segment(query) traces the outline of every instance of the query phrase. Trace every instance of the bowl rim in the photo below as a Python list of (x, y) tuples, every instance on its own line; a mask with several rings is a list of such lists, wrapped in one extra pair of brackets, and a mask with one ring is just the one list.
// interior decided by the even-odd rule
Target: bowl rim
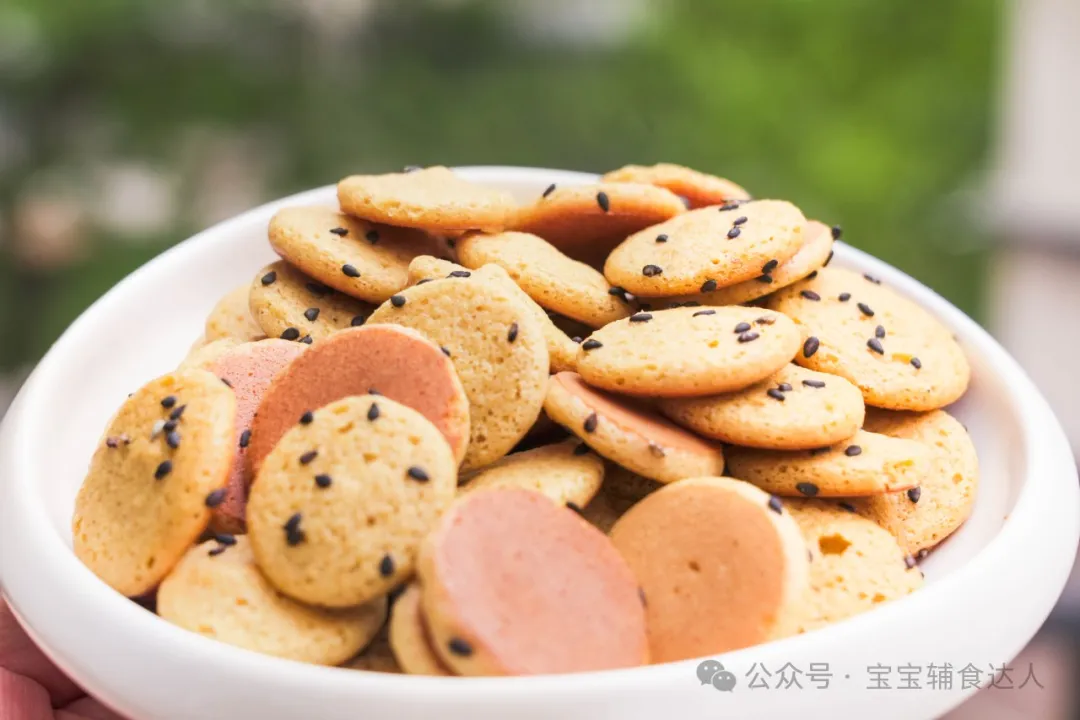
[[(270, 679), (303, 692), (342, 686), (387, 696), (411, 692), (431, 692), (448, 701), (482, 694), (489, 699), (509, 699), (553, 693), (570, 697), (617, 691), (629, 684), (648, 687), (691, 679), (697, 660), (591, 673), (503, 678), (442, 678), (374, 673), (316, 666), (264, 655), (214, 641), (164, 622), (107, 587), (82, 565), (52, 528), (43, 503), (37, 503), (31, 485), (36, 475), (33, 457), (29, 457), (30, 428), (43, 428), (34, 400), (64, 362), (68, 351), (85, 342), (91, 320), (112, 310), (118, 297), (143, 276), (159, 271), (182, 254), (198, 253), (218, 236), (286, 205), (324, 202), (333, 185), (308, 190), (261, 205), (206, 229), (158, 255), (120, 281), (79, 316), (42, 359), (16, 397), (0, 428), (0, 574), (13, 611), (30, 634), (62, 668), (70, 665), (60, 624), (84, 623), (87, 633), (112, 637), (125, 646), (167, 646), (174, 655), (187, 663), (231, 668), (230, 672), (264, 684)], [(919, 592), (817, 631), (721, 655), (724, 659), (738, 655), (746, 664), (780, 659), (796, 648), (819, 643), (859, 643), (870, 628), (933, 612), (935, 606), (987, 576), (997, 576), (1000, 584), (1025, 582), (1029, 576), (1012, 559), (1019, 548), (1050, 555), (1052, 561), (1040, 567), (1039, 577), (1056, 600), (1067, 578), (1080, 534), (1080, 493), (1068, 440), (1045, 400), (1019, 365), (986, 331), (941, 296), (900, 271), (855, 248), (837, 242), (837, 253), (932, 311), (961, 338), (967, 353), (981, 353), (997, 374), (1017, 411), (1024, 454), (1024, 481), (1011, 512), (995, 536), (963, 565)], [(454, 169), (476, 182), (538, 181), (571, 184), (595, 182), (597, 175), (560, 170), (495, 166), (473, 166)], [(59, 623), (39, 601), (44, 588), (76, 590), (77, 599), (66, 623)], [(1053, 601), (1031, 608), (1025, 643), (1042, 624)]]

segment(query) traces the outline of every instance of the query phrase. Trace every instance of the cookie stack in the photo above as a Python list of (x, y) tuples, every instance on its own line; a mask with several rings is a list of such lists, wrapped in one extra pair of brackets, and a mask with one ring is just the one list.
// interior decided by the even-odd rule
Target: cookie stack
[(528, 205), (439, 167), (344, 179), (338, 186), (339, 208), (295, 207), (278, 211), (267, 231), (279, 258), (213, 306), (202, 337), (177, 369), (132, 393), (109, 423), (76, 501), (73, 530), (76, 555), (104, 581), (182, 628), (240, 647), (305, 662), (428, 675), (519, 675), (603, 670), (710, 655), (821, 627), (911, 592), (923, 582), (917, 562), (967, 519), (977, 490), (977, 458), (964, 427), (943, 410), (968, 387), (969, 365), (950, 332), (932, 316), (873, 277), (827, 266), (840, 229), (809, 220), (789, 201), (755, 200), (733, 182), (674, 165), (621, 167), (592, 186), (548, 187)]

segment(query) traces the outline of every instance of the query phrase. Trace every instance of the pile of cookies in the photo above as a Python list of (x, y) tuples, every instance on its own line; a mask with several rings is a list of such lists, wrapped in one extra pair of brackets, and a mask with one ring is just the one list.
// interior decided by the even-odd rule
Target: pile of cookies
[(966, 521), (977, 491), (977, 459), (966, 429), (943, 409), (964, 394), (971, 371), (949, 329), (874, 277), (828, 266), (840, 229), (809, 220), (789, 201), (754, 200), (735, 183), (674, 165), (616, 169), (593, 186), (547, 187), (528, 205), (439, 167), (341, 180), (338, 207), (291, 207), (276, 213), (267, 232), (279, 259), (220, 300), (207, 318), (205, 334), (175, 371), (151, 381), (128, 397), (107, 427), (77, 498), (73, 526), (75, 553), (102, 580), (182, 628), (250, 650), (312, 663), (428, 675), (510, 675), (601, 670), (712, 655), (821, 627), (912, 592), (923, 583), (918, 561)]

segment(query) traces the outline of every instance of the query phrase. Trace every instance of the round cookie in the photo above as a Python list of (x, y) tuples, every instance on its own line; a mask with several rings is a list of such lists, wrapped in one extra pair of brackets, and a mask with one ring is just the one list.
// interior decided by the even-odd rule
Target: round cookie
[[(555, 325), (549, 315), (514, 283), (506, 273), (491, 268), (498, 266), (489, 266), (489, 269), (483, 269), (482, 278), (502, 283), (503, 287), (525, 305), (542, 329), (549, 350), (550, 371), (554, 373), (575, 368), (578, 347), (567, 334)], [(470, 277), (473, 272), (455, 263), (430, 256), (419, 256), (409, 264), (409, 284), (414, 285), (444, 279), (464, 279)]]
[(803, 598), (801, 609), (796, 618), (795, 628), (796, 632), (806, 632), (875, 608), (882, 603), (908, 594), (922, 586), (922, 574), (911, 557), (905, 555), (892, 535), (874, 523), (843, 508), (835, 502), (807, 500), (788, 500), (785, 505), (798, 525), (813, 557), (810, 567), (810, 589)]
[(799, 331), (790, 319), (781, 314), (757, 308), (733, 306), (712, 308), (687, 307), (639, 313), (596, 330), (580, 347), (577, 363), (580, 376), (591, 385), (617, 393), (650, 397), (680, 397), (710, 395), (742, 389), (772, 375), (788, 364), (799, 349)]
[(519, 487), (540, 492), (558, 505), (580, 509), (586, 507), (599, 490), (604, 477), (604, 462), (576, 438), (509, 455), (480, 471), (459, 488), (459, 496), (476, 490), (505, 487)]
[(387, 618), (387, 603), (384, 596), (358, 607), (337, 611), (314, 608), (296, 602), (278, 593), (258, 569), (247, 537), (239, 535), (231, 546), (209, 541), (191, 549), (162, 583), (157, 594), (157, 612), (164, 619), (187, 630), (221, 642), (269, 655), (321, 665), (335, 665), (352, 657), (374, 637)]
[(233, 459), (226, 484), (224, 498), (215, 506), (210, 526), (212, 532), (235, 533), (244, 532), (246, 499), (252, 476), (246, 461), (247, 449), (250, 443), (252, 421), (268, 386), (276, 375), (306, 349), (307, 345), (276, 339), (267, 339), (261, 341), (241, 344), (228, 350), (204, 367), (231, 387), (236, 397), (236, 415)]
[(420, 543), (453, 500), (456, 484), (455, 461), (448, 444), (438, 430), (418, 412), (382, 396), (347, 397), (304, 416), (285, 434), (263, 462), (251, 490), (247, 511), (248, 532), (259, 567), (276, 589), (299, 601), (329, 607), (347, 607), (367, 602), (383, 594), (411, 576)]
[(233, 338), (243, 343), (262, 339), (267, 336), (253, 318), (249, 307), (250, 283), (245, 283), (232, 290), (219, 300), (205, 320), (204, 343), (225, 338)]
[(801, 328), (805, 344), (796, 357), (797, 364), (846, 378), (862, 390), (866, 404), (889, 409), (924, 411), (940, 408), (958, 399), (966, 390), (970, 375), (970, 368), (962, 350), (947, 328), (922, 308), (874, 279), (848, 270), (828, 267), (821, 269), (815, 277), (806, 279), (779, 291), (768, 300), (768, 307), (789, 315)]
[(868, 413), (864, 427), (868, 430), (897, 438), (904, 438), (921, 442), (930, 447), (933, 457), (928, 471), (921, 476), (919, 486), (907, 492), (853, 499), (851, 503), (858, 513), (876, 522), (894, 535), (906, 554), (914, 555), (934, 547), (960, 527), (970, 515), (978, 488), (978, 461), (973, 444), (962, 424), (944, 411), (938, 410), (922, 413), (899, 412), (871, 409)]
[(351, 298), (313, 280), (283, 261), (278, 261), (262, 269), (256, 276), (252, 284), (249, 301), (252, 314), (267, 336), (306, 343), (325, 337), (338, 330), (352, 326), (362, 325), (372, 309), (371, 305)]
[(634, 183), (603, 183), (595, 185), (549, 187), (532, 205), (520, 208), (511, 229), (536, 235), (543, 238), (569, 257), (596, 267), (601, 267), (610, 251), (631, 234), (671, 218), (685, 211), (684, 203), (677, 195), (656, 186)]
[(432, 648), (421, 612), (421, 592), (417, 583), (411, 583), (394, 603), (389, 624), (389, 644), (400, 667), (408, 674), (435, 676), (453, 676)]
[(207, 497), (224, 486), (234, 452), (236, 401), (231, 390), (210, 372), (194, 369), (167, 374), (150, 382), (129, 397), (108, 424), (76, 498), (72, 527), (74, 552), (87, 568), (114, 589), (129, 597), (139, 596), (156, 587), (206, 528), (211, 512)]
[(422, 590), (422, 607), (434, 648), (447, 665), (462, 675), (524, 675), (580, 672), (638, 666), (648, 661), (648, 643), (644, 613), (635, 578), (607, 537), (569, 510), (556, 506), (541, 494), (515, 487), (468, 494), (455, 503), (424, 542), (418, 569)]
[(614, 396), (587, 386), (575, 373), (560, 373), (551, 377), (544, 409), (552, 419), (565, 427), (604, 457), (645, 477), (664, 483), (705, 474), (722, 474), (724, 466), (724, 456), (720, 446), (706, 441), (675, 425), (631, 399)]
[(268, 233), (270, 244), (278, 254), (296, 268), (319, 282), (357, 299), (376, 304), (383, 302), (408, 284), (408, 264), (414, 256), (431, 253), (436, 244), (431, 237), (420, 231), (374, 224), (325, 207), (292, 207), (279, 210), (271, 220)]
[(471, 428), (468, 448), (461, 470), (475, 469), (493, 462), (508, 453), (526, 433), (539, 415), (546, 389), (549, 361), (546, 342), (540, 327), (525, 304), (501, 282), (489, 280), (503, 270), (477, 271), (471, 281), (427, 283), (410, 287), (395, 297), (399, 299), (380, 306), (368, 319), (371, 324), (393, 323), (416, 329), (448, 351), (469, 401)]
[(612, 284), (622, 287), (641, 297), (658, 297), (706, 292), (752, 279), (762, 274), (766, 266), (774, 261), (781, 263), (792, 257), (803, 244), (806, 221), (799, 209), (787, 202), (776, 200), (759, 200), (735, 206), (710, 207), (690, 211), (631, 235), (610, 253), (604, 266), (604, 274)]
[(507, 232), (492, 235), (470, 234), (459, 239), (457, 245), (458, 258), (464, 266), (475, 269), (491, 263), (501, 266), (525, 293), (541, 306), (595, 328), (628, 316), (633, 310), (625, 294), (613, 294), (611, 288), (602, 274), (588, 265), (569, 258), (545, 240), (535, 235), (519, 232)]
[(726, 179), (694, 170), (686, 167), (668, 163), (659, 163), (651, 166), (628, 165), (605, 174), (602, 178), (602, 182), (627, 182), (648, 184), (664, 188), (685, 199), (690, 209), (714, 205), (720, 205), (733, 201), (745, 201), (750, 199), (749, 193), (740, 186)]
[(403, 227), (422, 229), (434, 233), (450, 233), (472, 229), (498, 231), (506, 226), (517, 206), (513, 198), (506, 192), (467, 181), (445, 167), (435, 166), (410, 172), (348, 177), (339, 182), (337, 192), (341, 209), (346, 213), (365, 220)]
[(728, 471), (730, 475), (752, 483), (768, 492), (787, 497), (853, 497), (901, 491), (916, 487), (930, 468), (931, 452), (921, 443), (860, 430), (850, 438), (831, 446), (807, 451), (789, 451), (743, 448), (732, 446), (728, 448)]
[(396, 660), (389, 643), (388, 629), (385, 625), (371, 642), (361, 653), (340, 666), (345, 669), (372, 672), (399, 674), (404, 672)]
[(786, 633), (806, 591), (808, 574), (807, 550), (796, 524), (776, 499), (748, 484), (728, 478), (710, 477), (681, 480), (656, 491), (632, 507), (616, 524), (610, 534), (611, 540), (630, 566), (641, 585), (646, 605), (652, 662), (661, 663), (713, 655), (758, 644)]
[(427, 338), (412, 329), (391, 325), (371, 325), (341, 331), (316, 343), (278, 375), (265, 391), (251, 428), (248, 462), (254, 473), (281, 438), (304, 413), (345, 397), (376, 392), (417, 411), (435, 425), (449, 444), (457, 462), (464, 457), (468, 443), (470, 422), (468, 401), (451, 360)]
[(789, 363), (773, 376), (740, 391), (705, 397), (664, 399), (658, 405), (659, 410), (671, 420), (702, 435), (736, 445), (779, 450), (803, 450), (831, 445), (853, 436), (862, 426), (865, 409), (861, 393), (854, 385), (840, 377), (812, 371)]
[(211, 365), (220, 357), (242, 344), (237, 338), (226, 337), (193, 346), (186, 356), (177, 367), (177, 370), (205, 369)]
[(664, 484), (637, 474), (613, 462), (607, 461), (605, 471), (605, 477), (601, 492), (607, 499), (618, 517), (639, 501), (664, 486)]

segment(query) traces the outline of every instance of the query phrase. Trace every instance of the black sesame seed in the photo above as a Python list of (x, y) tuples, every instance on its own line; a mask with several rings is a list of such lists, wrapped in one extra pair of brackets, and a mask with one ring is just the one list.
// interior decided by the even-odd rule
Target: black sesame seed
[(834, 255), (834, 251), (830, 250), (829, 254), (823, 264), (823, 266), (828, 266), (831, 261), (832, 260)]
[(129, 437), (126, 434), (122, 434), (118, 436), (111, 436), (106, 439), (106, 446), (113, 449), (117, 448), (120, 444), (128, 445), (131, 441)]
[(181, 441), (181, 437), (179, 433), (175, 431), (170, 431), (165, 436), (166, 443), (170, 448), (175, 449), (179, 448)]
[(432, 282), (435, 280), (432, 278), (422, 278), (415, 283), (417, 286)]
[(215, 508), (223, 502), (226, 496), (226, 491), (223, 487), (210, 492), (205, 499), (205, 505), (210, 508)]
[(845, 302), (849, 301), (851, 297), (850, 293), (845, 292), (838, 295), (838, 300), (841, 302)]
[(924, 559), (928, 557), (930, 552), (928, 549), (924, 548), (919, 550), (916, 557), (920, 560)]
[(519, 324), (515, 322), (510, 325), (507, 336), (508, 342), (513, 343), (517, 339), (519, 331)]
[(395, 294), (390, 299), (392, 305), (397, 308), (403, 307), (406, 303), (406, 299), (403, 295)]
[(452, 353), (451, 352), (448, 348), (444, 346), (440, 346), (440, 350), (447, 358), (452, 357)]
[(336, 227), (329, 230), (329, 232), (338, 236), (343, 237), (347, 236), (349, 232), (348, 229), (341, 227)]
[(733, 225), (738, 226), (745, 224), (749, 219), (745, 216), (740, 216), (733, 221)]
[(392, 557), (388, 554), (383, 556), (379, 564), (379, 572), (382, 577), (390, 577), (394, 572), (395, 568), (395, 564)]
[(380, 233), (376, 230), (370, 230), (365, 233), (365, 239), (371, 244), (377, 244), (380, 238)]
[(913, 367), (917, 369), (921, 369), (922, 365), (921, 360), (917, 357), (911, 357), (910, 363)]
[(847, 502), (840, 502), (838, 504), (840, 508), (846, 511), (851, 513), (855, 513), (856, 509), (851, 503)]
[(591, 433), (596, 430), (598, 423), (598, 416), (594, 411), (585, 419), (583, 426), (584, 432)]
[(344, 264), (341, 269), (342, 271), (347, 277), (354, 278), (360, 277), (360, 272), (353, 265), (349, 264)]
[(467, 270), (456, 270), (449, 273), (447, 277), (450, 278), (467, 278), (471, 276), (471, 272)]
[(729, 201), (720, 206), (719, 209), (720, 212), (730, 211), (739, 207), (739, 201)]
[(774, 324), (776, 320), (775, 316), (763, 316), (756, 319), (754, 323), (761, 325), (770, 325)]
[(581, 344), (583, 340), (580, 336), (574, 336), (570, 338), (573, 343), (577, 344)]
[(741, 322), (735, 326), (734, 331), (736, 333), (742, 333), (750, 330), (752, 326), (747, 322)]
[(160, 463), (155, 470), (154, 477), (157, 481), (165, 478), (173, 469), (172, 461), (166, 460)]
[(239, 440), (239, 448), (247, 448), (250, 442), (251, 434), (251, 429), (245, 429), (241, 434)]
[(289, 327), (281, 333), (280, 338), (286, 340), (296, 340), (300, 337), (300, 333), (298, 329), (294, 327)]
[(751, 331), (752, 332), (744, 332), (738, 336), (738, 343), (745, 343), (750, 342), (759, 338), (759, 333)]
[(602, 343), (599, 341), (591, 338), (586, 340), (582, 343), (582, 349), (587, 351), (595, 349), (602, 347)]
[(174, 419), (170, 419), (162, 424), (161, 430), (165, 432), (170, 432), (176, 429), (178, 425), (178, 420)]
[(740, 227), (732, 227), (727, 233), (727, 239), (734, 239), (738, 237), (741, 233)]
[(574, 448), (573, 453), (574, 455), (579, 456), (589, 453), (590, 449), (589, 446), (584, 443), (580, 443)]
[(312, 282), (307, 282), (306, 285), (307, 290), (313, 294), (320, 297), (327, 294), (331, 291), (328, 287), (318, 283)]
[(219, 379), (223, 384), (231, 389), (233, 386), (231, 382), (226, 378), (222, 377), (219, 377)]
[(820, 295), (812, 290), (801, 290), (800, 295), (804, 298), (813, 301), (820, 301)]
[(314, 479), (316, 484), (319, 488), (325, 489), (329, 487), (332, 483), (332, 479), (330, 475), (326, 474), (317, 474)]
[(772, 259), (767, 262), (762, 268), (762, 273), (766, 275), (771, 273), (778, 267), (779, 263), (778, 259)]
[(773, 281), (773, 277), (768, 274), (764, 274), (757, 277), (756, 280), (761, 283), (766, 284), (771, 284)]
[(448, 641), (448, 648), (452, 654), (464, 657), (468, 657), (472, 655), (473, 649), (470, 643), (463, 639), (454, 637)]
[(666, 456), (666, 450), (660, 445), (655, 442), (651, 442), (647, 445), (649, 450), (652, 455), (659, 458), (662, 458)]
[(907, 569), (911, 569), (915, 567), (917, 562), (913, 555), (909, 555), (904, 558), (905, 566)]
[[(177, 421), (181, 418), (185, 411), (187, 406), (186, 404), (177, 407), (172, 410), (169, 415), (169, 420)], [(166, 427), (165, 430), (171, 430), (174, 428)]]
[(864, 274), (863, 277), (868, 281), (874, 284), (881, 284), (881, 280), (877, 278), (868, 274)]
[(779, 514), (782, 514), (783, 507), (782, 502), (778, 497), (774, 495), (770, 495), (768, 502), (769, 509)]
[(307, 411), (302, 414), (299, 420), (300, 424), (306, 425), (311, 423), (313, 420), (313, 414), (311, 411)]
[(358, 315), (354, 316), (350, 322), (350, 326), (355, 327), (363, 326), (367, 319), (362, 315)]
[(783, 392), (789, 392), (793, 390), (792, 386), (788, 383), (785, 382), (778, 385), (778, 389)]
[(162, 399), (160, 402), (163, 408), (170, 409), (175, 406), (176, 400), (176, 396), (170, 395)]
[(311, 450), (306, 452), (300, 456), (299, 461), (301, 465), (306, 465), (313, 461), (318, 455), (318, 450)]
[(808, 379), (801, 380), (803, 385), (808, 387), (821, 389), (827, 385), (824, 381)]
[(218, 545), (208, 551), (208, 556), (215, 557), (223, 553), (227, 550), (229, 546), (225, 545)]
[(710, 279), (704, 282), (701, 287), (701, 292), (711, 292), (716, 290), (718, 285), (716, 280)]
[(426, 482), (430, 480), (430, 477), (424, 469), (418, 466), (412, 466), (408, 468), (407, 473), (408, 477), (421, 482)]
[(767, 389), (767, 395), (772, 398), (779, 401), (784, 401), (785, 397), (783, 393), (779, 389), (773, 388)]
[(642, 270), (642, 274), (647, 277), (653, 277), (659, 275), (663, 272), (661, 267), (653, 264), (649, 264), (644, 266)]
[(801, 482), (796, 485), (796, 490), (803, 495), (810, 497), (816, 496), (820, 490), (815, 484), (808, 482)]
[(867, 345), (871, 350), (879, 354), (884, 354), (884, 349), (880, 341), (876, 337), (868, 340)]
[(873, 317), (876, 313), (866, 304), (861, 302), (856, 304), (861, 313), (868, 317)]
[(816, 353), (820, 346), (820, 342), (818, 338), (814, 336), (809, 336), (803, 345), (803, 353), (805, 358), (811, 357)]
[(566, 507), (579, 515), (583, 515), (583, 510), (581, 506), (576, 503), (572, 501), (567, 501), (565, 504)]
[(831, 227), (831, 234), (833, 239), (836, 240), (840, 239), (842, 235), (842, 229), (840, 225), (835, 225)]
[(692, 317), (712, 315), (716, 314), (716, 310), (703, 310), (693, 313)]
[(854, 457), (860, 455), (862, 451), (861, 447), (857, 445), (850, 445), (844, 450), (844, 454), (849, 457)]
[(320, 313), (320, 309), (316, 307), (312, 307), (305, 310), (304, 315), (307, 320), (314, 322), (318, 318)]
[(295, 546), (300, 544), (305, 541), (306, 537), (304, 533), (300, 528), (300, 523), (302, 518), (301, 513), (298, 512), (291, 515), (283, 526), (285, 533), (287, 545)]
[(657, 235), (656, 240), (657, 243), (664, 243), (668, 241), (669, 237), (667, 234), (662, 233)]
[(649, 313), (640, 312), (634, 314), (630, 316), (629, 321), (633, 323), (643, 322), (647, 322), (651, 320), (653, 316)]
[(368, 389), (368, 394), (378, 396), (382, 395), (383, 394), (376, 389), (377, 388), (372, 387)]
[(215, 541), (222, 545), (231, 546), (235, 545), (237, 541), (234, 535), (227, 533), (218, 533), (213, 536)]
[(261, 283), (263, 286), (267, 286), (275, 282), (277, 278), (277, 275), (275, 271), (271, 271), (261, 276)]
[(882, 325), (878, 325), (875, 330), (875, 337), (879, 339), (883, 339), (886, 337), (886, 333), (885, 329)]
[(378, 406), (376, 403), (372, 403), (367, 413), (367, 420), (372, 421), (377, 420), (380, 415), (380, 411)]
[(602, 191), (597, 193), (596, 198), (597, 203), (601, 210), (606, 213), (610, 211), (610, 201), (608, 195)]
[(907, 490), (907, 496), (912, 503), (918, 503), (920, 499), (921, 495), (921, 487), (915, 487)]
[(313, 343), (313, 339), (310, 335), (306, 335), (298, 340), (298, 342), (309, 345)]
[(810, 274), (806, 276), (806, 279), (812, 279), (816, 278), (818, 274), (818, 270), (813, 270)]
[(542, 196), (544, 198), (548, 197), (556, 188), (556, 184), (552, 183), (543, 191)]

